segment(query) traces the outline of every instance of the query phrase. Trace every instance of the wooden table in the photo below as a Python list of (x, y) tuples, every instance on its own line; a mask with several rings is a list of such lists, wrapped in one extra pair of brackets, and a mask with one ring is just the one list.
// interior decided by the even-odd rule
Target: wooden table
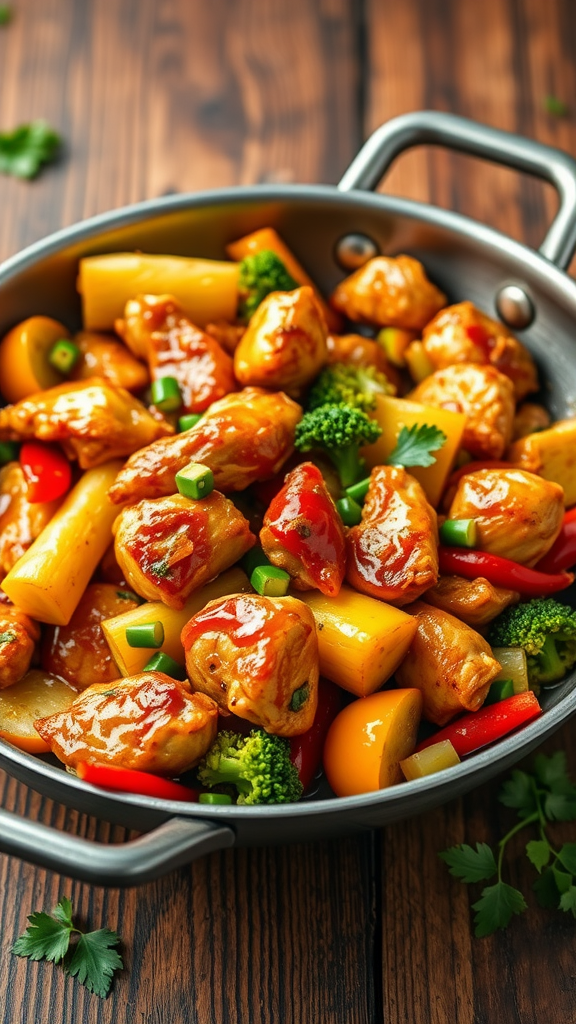
[[(573, 0), (280, 0), (43, 0), (14, 0), (14, 23), (0, 32), (0, 127), (44, 116), (64, 134), (64, 158), (33, 184), (0, 178), (0, 258), (64, 225), (109, 208), (170, 192), (255, 182), (337, 181), (366, 134), (397, 113), (425, 107), (458, 112), (576, 152), (576, 23)], [(491, 940), (473, 939), (468, 890), (449, 877), (436, 852), (459, 841), (496, 841), (506, 815), (496, 802), (498, 782), (436, 812), (360, 838), (280, 849), (228, 852), (210, 857), (157, 883), (127, 893), (91, 888), (4, 857), (0, 859), (0, 1019), (3, 1024), (248, 1024), (574, 1024), (575, 1010), (574, 920), (530, 906), (530, 913)], [(439, 152), (418, 151), (400, 160), (385, 189), (466, 212), (536, 246), (555, 208), (550, 190), (513, 174)], [(26, 963), (8, 953), (32, 910), (51, 907), (65, 893), (91, 927), (116, 926), (123, 936), (126, 969), (104, 1003), (49, 965)], [(51, 804), (5, 777), (1, 780), (3, 806), (81, 835), (121, 840), (123, 832)], [(510, 879), (529, 893), (533, 880), (519, 844), (510, 851)], [(549, 93), (574, 104), (572, 116), (560, 119), (545, 112), (544, 99)], [(575, 771), (574, 724), (557, 735), (548, 748), (567, 747)]]

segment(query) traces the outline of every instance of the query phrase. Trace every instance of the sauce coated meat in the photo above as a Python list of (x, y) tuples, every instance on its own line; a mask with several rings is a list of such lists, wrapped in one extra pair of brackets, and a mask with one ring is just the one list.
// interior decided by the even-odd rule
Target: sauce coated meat
[(331, 303), (336, 310), (343, 313), (352, 321), (419, 330), (444, 306), (447, 297), (428, 280), (422, 263), (410, 256), (400, 255), (396, 257), (380, 256), (370, 260), (337, 286), (331, 298)]

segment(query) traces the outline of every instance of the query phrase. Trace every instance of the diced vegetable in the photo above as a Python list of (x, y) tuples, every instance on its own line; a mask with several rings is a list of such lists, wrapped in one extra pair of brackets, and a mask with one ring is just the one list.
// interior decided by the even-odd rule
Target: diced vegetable
[(112, 461), (85, 472), (43, 531), (5, 577), (2, 587), (12, 602), (37, 621), (63, 626), (69, 622), (91, 577), (112, 539), (112, 525), (119, 511), (110, 501), (107, 493), (122, 466), (122, 461)]
[(324, 769), (329, 783), (337, 796), (348, 796), (382, 789), (401, 781), (400, 762), (413, 752), (422, 709), (422, 695), (416, 688), (383, 691), (352, 702), (339, 713), (329, 729), (324, 748)]
[(210, 792), (203, 792), (199, 794), (199, 801), (201, 804), (212, 805), (232, 805), (232, 800), (230, 796), (224, 793)]
[(497, 676), (495, 681), (508, 680), (512, 680), (513, 690), (514, 693), (519, 693), (526, 692), (529, 688), (528, 670), (526, 653), (521, 647), (493, 647), (492, 652), (494, 657), (500, 664), (502, 668), (501, 673)]
[(478, 532), (476, 520), (472, 519), (446, 519), (440, 528), (439, 532), (440, 540), (442, 544), (469, 548), (474, 548), (478, 542)]
[(76, 767), (78, 777), (89, 784), (109, 790), (155, 797), (161, 799), (185, 802), (198, 801), (198, 792), (181, 784), (157, 776), (152, 773), (124, 768), (99, 762), (79, 762)]
[(17, 442), (3, 441), (0, 444), (0, 465), (5, 465), (10, 462), (18, 459), (19, 451), (19, 446)]
[(400, 762), (400, 767), (405, 778), (409, 781), (431, 775), (459, 764), (460, 759), (449, 739), (433, 744), (424, 750), (415, 753)]
[(439, 550), (439, 559), (440, 573), (448, 575), (459, 575), (469, 579), (473, 579), (482, 576), (495, 586), (512, 589), (526, 597), (538, 597), (555, 593), (565, 589), (573, 582), (574, 576), (568, 573), (547, 574), (530, 568), (506, 558), (481, 551), (441, 546)]
[(366, 696), (381, 687), (394, 672), (406, 654), (416, 631), (416, 619), (402, 610), (343, 586), (337, 597), (329, 597), (317, 591), (301, 592), (299, 596), (310, 608), (315, 618), (317, 628), (320, 665), (320, 674), (357, 696)]
[(542, 712), (537, 699), (532, 690), (508, 698), (488, 706), (484, 705), (479, 711), (466, 714), (439, 731), (429, 739), (420, 743), (417, 748), (418, 752), (444, 739), (449, 739), (460, 757), (467, 755), (497, 740), (539, 716)]
[(57, 340), (69, 338), (69, 333), (64, 325), (53, 319), (42, 316), (34, 316), (15, 326), (3, 339), (0, 344), (0, 376), (2, 394), (7, 401), (15, 403), (40, 391), (62, 383), (62, 377), (50, 364), (48, 355)]
[(164, 642), (164, 626), (160, 620), (153, 622), (142, 623), (136, 625), (128, 626), (126, 630), (126, 640), (130, 647), (152, 649), (161, 647)]
[(176, 474), (176, 483), (179, 493), (188, 498), (193, 499), (199, 499), (207, 496), (214, 490), (214, 479), (213, 474), (209, 467), (198, 463), (191, 463)]
[(266, 566), (270, 567), (271, 563), (265, 554), (260, 544), (257, 544), (245, 554), (240, 561), (240, 565), (250, 579), (254, 570), (259, 566)]
[(184, 667), (168, 655), (162, 652), (157, 652), (144, 666), (143, 672), (150, 671), (159, 672), (178, 680), (182, 680), (186, 678), (186, 672)]
[(303, 786), (304, 792), (308, 790), (321, 764), (324, 743), (329, 727), (340, 710), (342, 703), (342, 690), (326, 679), (320, 678), (318, 689), (318, 704), (313, 724), (307, 732), (290, 738), (290, 757), (298, 772), (299, 778)]
[(341, 518), (345, 525), (351, 527), (360, 523), (362, 519), (362, 510), (360, 505), (351, 497), (347, 494), (346, 496), (336, 501), (336, 507)]
[(514, 695), (514, 685), (512, 679), (502, 679), (494, 681), (491, 685), (486, 698), (484, 702), (484, 706), (496, 703)]
[(44, 753), (50, 749), (34, 728), (34, 722), (39, 718), (66, 710), (79, 695), (66, 681), (33, 668), (20, 681), (0, 692), (0, 736), (29, 753)]
[(45, 444), (40, 442), (30, 441), (23, 444), (20, 450), (19, 459), (27, 485), (26, 499), (29, 503), (34, 504), (49, 502), (59, 499), (69, 490), (72, 479), (71, 464), (62, 451), (57, 445)]
[(182, 406), (182, 397), (178, 381), (173, 376), (164, 376), (153, 381), (151, 388), (151, 396), (153, 404), (163, 412), (175, 412)]
[(290, 584), (290, 577), (287, 572), (274, 566), (257, 566), (252, 573), (250, 580), (251, 585), (260, 595), (270, 597), (281, 597), (286, 595)]
[(572, 508), (565, 513), (562, 528), (552, 547), (542, 559), (535, 565), (538, 571), (555, 574), (576, 566), (576, 508)]
[(548, 428), (526, 436), (512, 443), (508, 451), (508, 458), (524, 469), (533, 472), (547, 480), (558, 483), (563, 487), (565, 504), (568, 508), (576, 503), (576, 474), (574, 470), (574, 451), (576, 444), (576, 416), (569, 419), (558, 421)]
[(139, 294), (171, 294), (196, 326), (205, 327), (207, 323), (220, 320), (235, 321), (238, 293), (238, 265), (230, 262), (162, 255), (151, 255), (129, 252), (87, 257), (80, 260), (78, 286), (82, 299), (84, 329), (89, 330), (111, 330), (114, 326), (115, 320), (123, 316), (126, 302)]
[(405, 352), (405, 362), (414, 381), (418, 384), (433, 373), (435, 368), (428, 356), (421, 341), (417, 341), (412, 342)]
[(393, 327), (385, 327), (378, 332), (377, 341), (382, 345), (387, 357), (394, 366), (401, 368), (406, 367), (406, 352), (410, 343), (416, 339), (416, 332)]
[(59, 339), (52, 347), (49, 352), (48, 357), (49, 362), (57, 372), (63, 375), (68, 375), (72, 370), (80, 358), (81, 353), (79, 347), (72, 341), (65, 339)]
[(368, 492), (370, 484), (370, 477), (365, 477), (365, 478), (346, 488), (346, 495), (357, 504), (362, 504), (364, 501)]
[(202, 418), (202, 414), (187, 414), (179, 418), (178, 427), (180, 432), (184, 432), (192, 428)]

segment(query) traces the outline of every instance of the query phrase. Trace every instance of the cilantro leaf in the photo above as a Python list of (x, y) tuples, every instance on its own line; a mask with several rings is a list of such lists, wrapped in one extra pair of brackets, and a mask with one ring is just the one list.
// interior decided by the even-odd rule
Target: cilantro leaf
[(557, 888), (560, 894), (567, 892), (572, 883), (572, 875), (553, 867), (552, 870)]
[(526, 854), (531, 863), (535, 866), (537, 870), (540, 874), (542, 870), (549, 863), (551, 852), (549, 843), (545, 840), (533, 840), (528, 842), (526, 846)]
[(567, 871), (573, 875), (576, 875), (576, 843), (565, 843), (559, 850), (557, 859)]
[(37, 175), (42, 165), (51, 161), (55, 158), (61, 142), (60, 136), (44, 121), (38, 120), (26, 125), (21, 125), (12, 132), (0, 134), (0, 173), (11, 175), (22, 178), (31, 179)]
[(475, 936), (482, 937), (491, 934), (500, 928), (505, 928), (509, 923), (513, 915), (522, 913), (528, 908), (522, 892), (499, 880), (496, 884), (483, 889), (481, 897), (472, 907), (476, 911), (475, 920)]
[(71, 929), (73, 928), (72, 913), (72, 901), (67, 897), (63, 897), (52, 911), (52, 915), (57, 921)]
[(548, 867), (534, 883), (532, 888), (536, 895), (539, 905), (547, 909), (553, 910), (558, 908), (560, 896), (556, 882), (553, 869)]
[(109, 929), (106, 928), (80, 935), (70, 960), (66, 966), (66, 970), (73, 976), (77, 976), (79, 982), (85, 986), (91, 992), (102, 998), (106, 998), (110, 991), (115, 971), (123, 968), (123, 962), (115, 948), (120, 941), (118, 935)]
[(436, 463), (436, 458), (430, 453), (441, 448), (446, 442), (446, 434), (435, 426), (414, 424), (411, 428), (402, 427), (398, 436), (395, 448), (387, 459), (387, 464), (391, 465), (428, 467)]
[(576, 820), (576, 788), (567, 780), (564, 782), (558, 782), (554, 783), (554, 787), (544, 798), (543, 805), (544, 813), (549, 820), (566, 821), (571, 821)]
[(554, 788), (554, 784), (569, 782), (566, 753), (563, 750), (559, 750), (549, 757), (543, 754), (538, 754), (535, 758), (533, 764), (534, 773), (539, 783), (549, 788)]
[(500, 802), (506, 806), (516, 809), (520, 818), (527, 818), (537, 811), (537, 803), (531, 776), (524, 771), (514, 770), (511, 774), (511, 778), (503, 784), (499, 797)]
[(566, 912), (571, 912), (575, 918), (576, 916), (576, 886), (572, 885), (562, 895), (559, 904), (559, 909), (560, 909)]
[(12, 948), (12, 952), (21, 957), (27, 957), (32, 960), (45, 959), (52, 962), (60, 962), (68, 951), (70, 941), (71, 927), (41, 911), (28, 916), (29, 925), (23, 935), (18, 938)]
[(466, 883), (471, 883), (491, 878), (497, 871), (495, 859), (491, 848), (486, 843), (476, 843), (476, 850), (466, 844), (455, 846), (439, 853), (439, 857), (448, 865), (450, 874)]

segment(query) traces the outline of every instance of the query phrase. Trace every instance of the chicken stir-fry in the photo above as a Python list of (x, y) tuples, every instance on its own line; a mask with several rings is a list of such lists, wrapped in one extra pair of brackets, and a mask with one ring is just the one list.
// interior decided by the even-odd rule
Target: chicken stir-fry
[(36, 643), (40, 636), (40, 630), (37, 624), (28, 616), (15, 607), (1, 603), (0, 608), (0, 689), (7, 688), (18, 682), (27, 672), (33, 657)]
[(140, 392), (148, 385), (150, 378), (147, 368), (141, 361), (133, 356), (130, 351), (113, 336), (90, 331), (85, 331), (77, 334), (74, 339), (80, 355), (70, 374), (70, 379), (74, 381), (82, 381), (97, 377), (102, 378), (114, 387), (123, 388), (131, 392)]
[(0, 578), (10, 571), (51, 519), (59, 503), (56, 501), (31, 504), (27, 499), (27, 486), (22, 468), (19, 463), (11, 462), (0, 469)]
[(402, 255), (394, 258), (382, 256), (372, 259), (338, 285), (332, 296), (331, 302), (335, 309), (345, 314), (350, 321), (420, 330), (444, 306), (446, 298), (440, 290), (429, 281), (420, 262), (408, 256)]
[(487, 579), (481, 577), (471, 580), (456, 576), (441, 576), (436, 585), (423, 595), (423, 600), (460, 620), (472, 628), (479, 629), (485, 626), (500, 614), (504, 609), (520, 600), (520, 594), (513, 590), (492, 585)]

